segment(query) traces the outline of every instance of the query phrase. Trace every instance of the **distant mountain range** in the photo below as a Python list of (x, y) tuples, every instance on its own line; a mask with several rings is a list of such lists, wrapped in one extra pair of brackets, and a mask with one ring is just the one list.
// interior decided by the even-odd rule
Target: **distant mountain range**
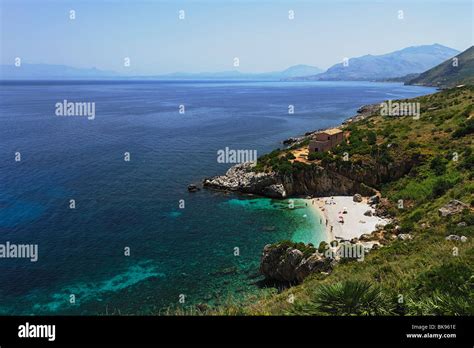
[(0, 65), (0, 80), (18, 80), (53, 79), (51, 80), (60, 79), (86, 79), (107, 78), (111, 78), (118, 75), (112, 71), (106, 71), (93, 68), (88, 69), (71, 67), (64, 65), (42, 64), (31, 64), (25, 63), (18, 67), (14, 65)]
[[(410, 84), (432, 84), (439, 79), (437, 75), (449, 72), (449, 63), (437, 68), (442, 63), (461, 53), (457, 50), (438, 44), (433, 45), (413, 46), (382, 55), (368, 55), (349, 59), (347, 64), (339, 63), (332, 66), (325, 72), (315, 66), (303, 65), (290, 66), (287, 70), (264, 73), (246, 73), (235, 70), (219, 72), (212, 72), (192, 73), (180, 72), (158, 75), (126, 75), (111, 71), (105, 71), (94, 68), (88, 69), (76, 68), (64, 65), (36, 64), (22, 64), (21, 68), (13, 65), (0, 65), (0, 80), (73, 79), (128, 79), (185, 80), (273, 80), (296, 81), (387, 81), (410, 82)], [(466, 63), (472, 56), (472, 47), (459, 56), (460, 69), (455, 70), (459, 76), (472, 74), (472, 62)], [(435, 72), (428, 73), (427, 69), (438, 68)], [(425, 75), (417, 77), (426, 71)], [(416, 80), (420, 78), (425, 80)]]
[(457, 60), (451, 58), (440, 64), (422, 73), (416, 77), (409, 80), (404, 84), (429, 86), (433, 86), (445, 88), (452, 87), (463, 84), (474, 84), (474, 46), (472, 46), (456, 56)]
[(324, 72), (324, 70), (318, 68), (313, 66), (305, 65), (295, 65), (281, 72), (282, 78), (288, 77), (306, 76), (318, 74)]
[(343, 63), (336, 64), (329, 68), (326, 72), (312, 76), (289, 78), (292, 80), (311, 80), (316, 81), (321, 80), (332, 81), (343, 80), (347, 81), (356, 80), (369, 81), (386, 79), (400, 77), (410, 74), (421, 73), (437, 65), (459, 53), (457, 50), (437, 44), (432, 45), (414, 46), (382, 55), (367, 55), (360, 57), (349, 59), (346, 67)]
[(260, 79), (264, 80), (268, 79), (273, 80), (278, 80), (300, 76), (313, 75), (325, 71), (317, 67), (306, 65), (296, 65), (288, 68), (286, 70), (266, 73), (244, 73), (236, 70), (221, 72), (186, 73), (180, 72), (168, 74), (154, 76), (151, 78), (172, 79), (254, 79), (252, 80)]
[(295, 65), (283, 71), (270, 72), (266, 73), (244, 73), (236, 70), (220, 72), (213, 72), (191, 73), (179, 72), (160, 75), (142, 75), (138, 76), (130, 75), (122, 75), (116, 72), (100, 70), (95, 68), (89, 69), (76, 68), (64, 65), (40, 64), (28, 64), (24, 63), (19, 67), (12, 65), (0, 65), (0, 80), (30, 80), (38, 79), (43, 80), (50, 79), (54, 80), (59, 79), (164, 79), (222, 79), (263, 80), (279, 80), (298, 76), (313, 75), (323, 72), (323, 70), (313, 66), (305, 65)]

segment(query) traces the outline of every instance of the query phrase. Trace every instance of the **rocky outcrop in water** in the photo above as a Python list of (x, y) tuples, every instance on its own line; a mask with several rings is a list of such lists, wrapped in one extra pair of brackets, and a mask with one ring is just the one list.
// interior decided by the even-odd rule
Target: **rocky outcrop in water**
[(191, 184), (189, 185), (188, 186), (188, 191), (191, 192), (196, 192), (200, 190), (200, 189), (197, 185)]
[(280, 183), (277, 173), (257, 173), (252, 171), (252, 169), (256, 164), (252, 162), (245, 162), (247, 163), (238, 164), (232, 167), (223, 175), (204, 179), (203, 186), (216, 189), (230, 191), (237, 191), (245, 193), (251, 193), (260, 194), (266, 196), (273, 196), (281, 198), (285, 197), (286, 193), (282, 191), (282, 187), (276, 186)]
[(275, 198), (285, 198), (287, 194), (286, 193), (285, 187), (281, 184), (273, 184), (268, 186), (267, 186), (262, 190), (262, 194), (268, 197)]
[(304, 137), (291, 137), (287, 139), (285, 139), (282, 143), (285, 145), (291, 145), (302, 141), (303, 139), (304, 141)]
[(333, 260), (324, 257), (317, 252), (311, 253), (307, 255), (302, 251), (285, 243), (271, 245), (266, 245), (264, 248), (260, 266), (260, 271), (267, 279), (271, 279), (283, 282), (300, 282), (312, 272), (329, 272), (332, 268)]
[(317, 250), (312, 244), (296, 243), (288, 241), (284, 241), (279, 243), (266, 245), (263, 250), (260, 266), (260, 272), (267, 279), (281, 282), (294, 283), (300, 283), (308, 276), (313, 273), (330, 273), (337, 264), (342, 260), (358, 262), (364, 260), (364, 255), (372, 250), (378, 249), (389, 243), (389, 241), (397, 238), (396, 234), (378, 229), (370, 234), (365, 234), (358, 238), (354, 238), (350, 241), (345, 241), (341, 239), (337, 239), (328, 244), (323, 241)]
[(370, 105), (365, 105), (360, 107), (357, 111), (357, 115), (355, 115), (345, 120), (342, 124), (347, 124), (360, 121), (363, 120), (368, 117), (377, 112), (381, 108), (380, 104), (368, 104)]

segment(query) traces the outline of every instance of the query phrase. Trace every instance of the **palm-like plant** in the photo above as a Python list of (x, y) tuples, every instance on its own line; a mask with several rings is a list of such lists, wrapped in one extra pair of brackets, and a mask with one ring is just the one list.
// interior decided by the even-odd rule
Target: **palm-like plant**
[(315, 295), (314, 305), (321, 314), (337, 315), (384, 315), (393, 314), (394, 306), (381, 291), (379, 287), (374, 286), (370, 283), (366, 281), (347, 281), (329, 285), (324, 285), (319, 288)]

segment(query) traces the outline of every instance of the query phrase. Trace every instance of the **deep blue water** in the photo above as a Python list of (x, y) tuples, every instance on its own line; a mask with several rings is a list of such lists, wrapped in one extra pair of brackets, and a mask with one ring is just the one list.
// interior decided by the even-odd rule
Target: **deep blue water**
[[(145, 313), (178, 303), (179, 295), (186, 294), (186, 304), (202, 302), (218, 305), (229, 296), (237, 296), (259, 290), (255, 283), (260, 253), (265, 244), (285, 239), (317, 243), (324, 238), (318, 220), (304, 207), (289, 211), (285, 202), (249, 198), (204, 190), (197, 193), (187, 193), (188, 183), (199, 182), (204, 177), (223, 173), (231, 164), (218, 164), (216, 153), (218, 149), (256, 149), (260, 155), (280, 146), (283, 139), (315, 129), (338, 124), (356, 111), (359, 106), (384, 100), (411, 97), (430, 93), (434, 89), (381, 83), (339, 82), (290, 83), (286, 82), (57, 82), (2, 82), (0, 91), (0, 242), (39, 244), (39, 261), (34, 263), (24, 259), (0, 259), (0, 314), (90, 314), (120, 311), (124, 313)], [(64, 100), (96, 103), (96, 116), (94, 120), (78, 117), (55, 117), (55, 104)], [(131, 162), (123, 161), (123, 152), (131, 152)], [(22, 162), (14, 162), (14, 152), (21, 152)], [(76, 199), (76, 210), (69, 209), (69, 199)], [(69, 304), (70, 294), (76, 294), (76, 304)], [(131, 256), (124, 256), (124, 247), (131, 247)], [(289, 104), (295, 106), (295, 114), (288, 115)], [(179, 209), (179, 199), (185, 199), (185, 209)], [(185, 105), (185, 115), (178, 112), (179, 104)], [(239, 247), (240, 256), (234, 256), (234, 247)]]

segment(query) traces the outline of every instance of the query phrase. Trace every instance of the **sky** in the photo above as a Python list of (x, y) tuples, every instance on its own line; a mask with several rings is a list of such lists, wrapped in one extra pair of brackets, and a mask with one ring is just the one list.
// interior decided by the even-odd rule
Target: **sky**
[[(13, 64), (16, 57), (21, 57), (23, 63), (61, 64), (82, 68), (94, 68), (128, 74), (159, 74), (175, 72), (210, 72), (236, 70), (244, 72), (261, 72), (280, 71), (297, 64), (307, 64), (325, 69), (343, 59), (368, 54), (382, 54), (410, 46), (438, 43), (461, 51), (473, 45), (473, 6), (471, 0), (413, 0), (409, 1), (343, 0), (284, 1), (274, 0), (186, 0), (93, 0), (0, 0), (0, 64)], [(184, 10), (185, 18), (179, 19), (180, 10)], [(75, 11), (75, 19), (70, 18), (70, 10)], [(289, 18), (289, 11), (294, 11), (294, 19)], [(236, 56), (239, 60), (239, 67), (234, 66)], [(124, 66), (127, 57), (131, 65)]]

